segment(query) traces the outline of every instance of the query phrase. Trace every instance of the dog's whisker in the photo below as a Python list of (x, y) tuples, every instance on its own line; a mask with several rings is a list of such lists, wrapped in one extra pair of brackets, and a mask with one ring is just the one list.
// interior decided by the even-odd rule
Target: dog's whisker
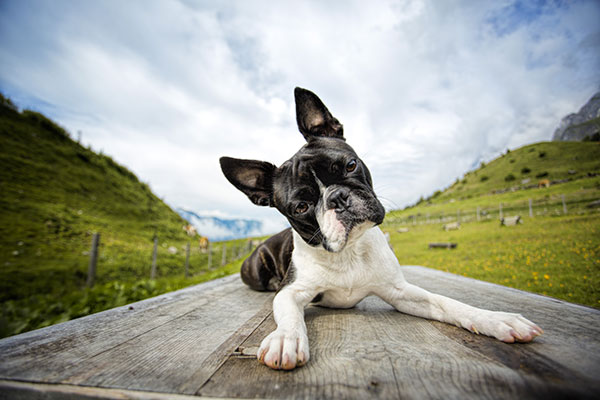
[(309, 240), (308, 242), (312, 242), (312, 241), (315, 237), (321, 233), (321, 229), (319, 228), (317, 228), (317, 230), (315, 232)]

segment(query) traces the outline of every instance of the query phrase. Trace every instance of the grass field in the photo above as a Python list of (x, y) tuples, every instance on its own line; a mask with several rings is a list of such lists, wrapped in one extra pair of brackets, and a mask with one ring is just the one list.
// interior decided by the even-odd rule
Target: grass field
[[(463, 223), (460, 230), (443, 231), (441, 223), (406, 225), (385, 224), (383, 230), (390, 232), (392, 245), (401, 264), (408, 265), (421, 265), (473, 278), (508, 286), (598, 308), (600, 308), (600, 213), (578, 215), (544, 216), (524, 219), (523, 224), (507, 227), (501, 226), (497, 219), (480, 222)], [(433, 242), (452, 242), (458, 245), (456, 249), (429, 249), (428, 244)], [(408, 227), (408, 233), (397, 233), (398, 227)]]

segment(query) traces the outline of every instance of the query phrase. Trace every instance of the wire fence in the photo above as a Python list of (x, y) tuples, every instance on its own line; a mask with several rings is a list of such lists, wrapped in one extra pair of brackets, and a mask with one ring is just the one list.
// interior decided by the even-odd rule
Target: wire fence
[(501, 220), (506, 217), (515, 216), (534, 218), (537, 216), (564, 215), (570, 214), (577, 215), (600, 212), (600, 201), (598, 195), (593, 193), (585, 195), (554, 195), (535, 199), (531, 198), (518, 201), (491, 203), (475, 206), (463, 207), (457, 202), (445, 204), (443, 211), (439, 210), (428, 213), (422, 211), (418, 213), (406, 215), (388, 215), (385, 220), (384, 226), (432, 224), (457, 222), (462, 223), (493, 220)]
[[(226, 242), (210, 242), (201, 238), (199, 244), (192, 245), (192, 239), (182, 247), (167, 245), (165, 241), (161, 244), (158, 237), (154, 237), (151, 253), (149, 248), (140, 249), (138, 252), (146, 253), (148, 262), (142, 264), (150, 265), (148, 278), (155, 279), (159, 276), (171, 276), (178, 273), (188, 278), (200, 273), (211, 271), (244, 257), (256, 248), (261, 241), (252, 239), (234, 240)], [(112, 280), (105, 275), (112, 271), (101, 271), (103, 262), (100, 233), (93, 233), (90, 250), (85, 254), (89, 254), (89, 262), (87, 274), (86, 286), (90, 287), (94, 286), (99, 269), (104, 275), (104, 280)], [(112, 257), (104, 258), (108, 270), (112, 269), (109, 265), (112, 261)], [(147, 271), (147, 268), (142, 268)]]

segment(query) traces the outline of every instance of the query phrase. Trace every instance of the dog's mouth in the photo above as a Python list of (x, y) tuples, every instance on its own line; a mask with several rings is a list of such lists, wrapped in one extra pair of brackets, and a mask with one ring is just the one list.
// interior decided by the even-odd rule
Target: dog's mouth
[(353, 213), (349, 210), (340, 211), (335, 209), (329, 209), (321, 214), (317, 219), (319, 226), (322, 238), (321, 242), (324, 249), (333, 253), (341, 252), (348, 244), (361, 237), (365, 231), (383, 222), (384, 210), (380, 203), (375, 198), (366, 206), (361, 207), (371, 211), (366, 215)]
[(344, 248), (354, 224), (353, 220), (345, 223), (339, 219), (335, 209), (330, 209), (325, 212), (319, 223), (322, 236), (322, 244), (325, 250), (332, 252), (339, 252)]

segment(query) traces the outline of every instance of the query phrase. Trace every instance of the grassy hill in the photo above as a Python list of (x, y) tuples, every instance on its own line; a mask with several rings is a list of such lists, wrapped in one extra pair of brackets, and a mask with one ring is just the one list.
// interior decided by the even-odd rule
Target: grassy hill
[[(382, 228), (391, 234), (392, 244), (401, 263), (422, 265), (492, 282), (600, 308), (600, 207), (589, 207), (593, 201), (600, 199), (600, 144), (596, 142), (544, 142), (530, 145), (508, 152), (497, 159), (468, 173), (444, 191), (438, 191), (409, 208), (389, 212)], [(500, 225), (500, 212), (503, 217), (521, 215), (523, 223), (516, 226), (504, 227)], [(453, 242), (459, 244), (455, 250), (437, 250), (427, 248), (431, 242)], [(460, 221), (462, 229), (453, 231), (442, 230), (443, 224)], [(538, 182), (546, 179), (552, 183), (550, 187), (538, 188)]]
[(588, 177), (594, 174), (600, 174), (600, 147), (599, 143), (583, 142), (543, 142), (525, 146), (516, 150), (508, 152), (488, 164), (482, 164), (478, 169), (469, 172), (461, 179), (457, 179), (454, 184), (444, 191), (436, 192), (428, 201), (433, 204), (445, 203), (451, 199), (462, 200), (484, 195), (491, 195), (514, 189), (535, 188), (540, 180), (547, 179), (553, 182), (568, 180), (572, 181)]
[[(150, 188), (127, 169), (106, 155), (98, 154), (71, 139), (66, 131), (39, 113), (28, 111), (19, 112), (8, 100), (2, 97), (0, 108), (0, 270), (0, 302), (2, 309), (0, 320), (0, 337), (83, 315), (207, 279), (207, 276), (184, 280), (184, 247), (190, 240), (183, 230), (184, 220), (151, 192)], [(92, 234), (97, 232), (101, 235), (96, 288), (85, 289)], [(202, 273), (207, 263), (207, 255), (199, 251), (193, 240), (190, 264), (192, 276)], [(159, 238), (157, 281), (149, 281), (154, 235)]]

